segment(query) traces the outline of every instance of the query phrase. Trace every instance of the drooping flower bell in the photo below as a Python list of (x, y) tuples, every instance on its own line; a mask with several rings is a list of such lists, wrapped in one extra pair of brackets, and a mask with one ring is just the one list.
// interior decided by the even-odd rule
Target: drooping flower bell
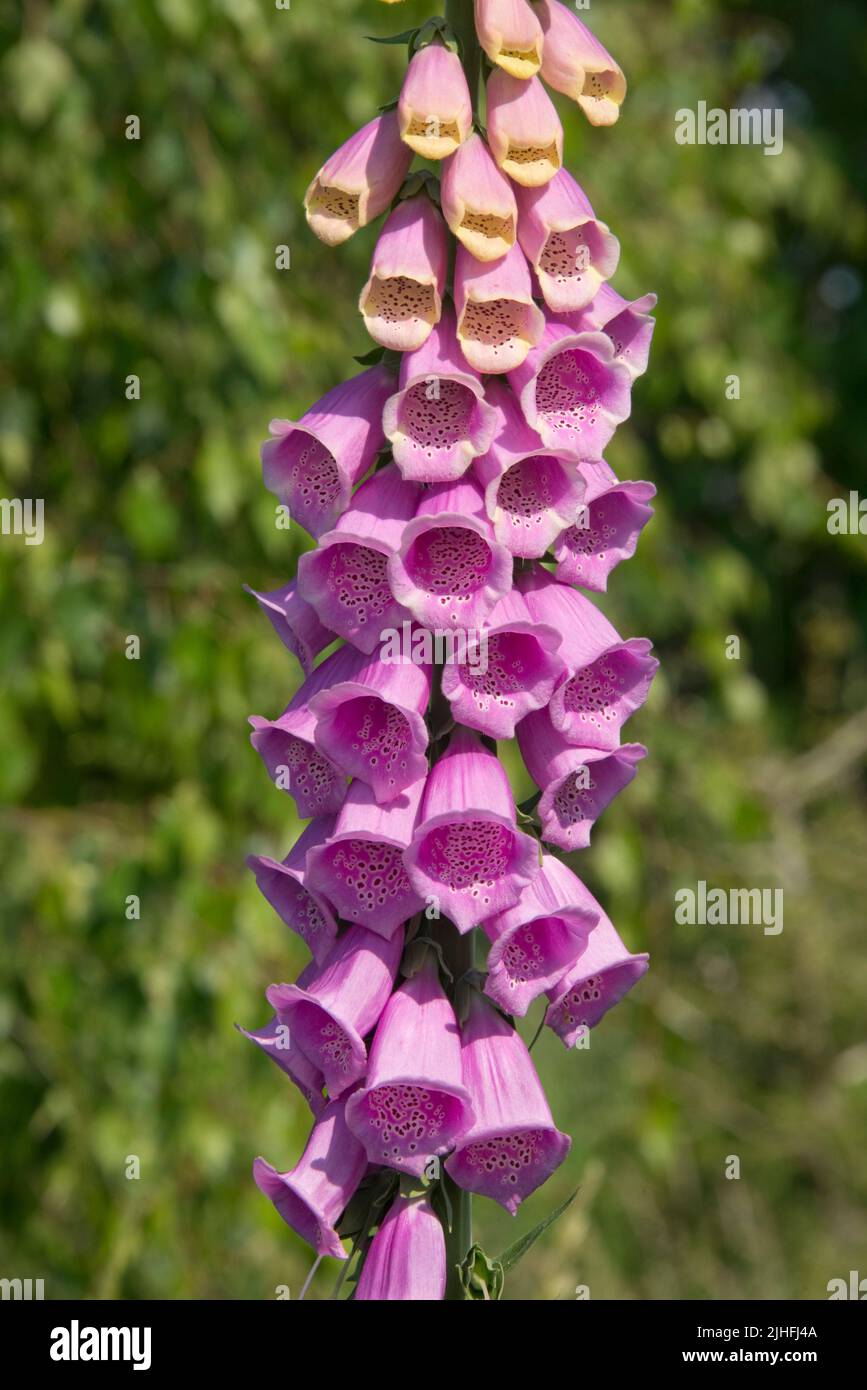
[(542, 75), (549, 86), (577, 102), (592, 126), (610, 126), (617, 121), (621, 105), (626, 93), (626, 80), (620, 67), (603, 46), (570, 8), (556, 0), (538, 0), (534, 7), (544, 34)]
[(495, 260), (506, 254), (516, 241), (517, 207), (514, 191), (508, 177), (498, 168), (490, 151), (481, 136), (474, 133), (444, 163), (441, 182), (441, 206), (448, 226), (457, 239), (476, 258), (484, 261)]
[[(307, 1102), (314, 1116), (319, 1117), (328, 1102), (323, 1095), (325, 1079), (321, 1071), (307, 1056), (292, 1037), (291, 1030), (275, 1015), (259, 1030), (247, 1030), (236, 1024), (236, 1029), (277, 1065), (291, 1079)], [(297, 984), (303, 988), (317, 973), (316, 962), (311, 962), (298, 978)]]
[(329, 841), (334, 832), (335, 822), (333, 815), (312, 820), (281, 863), (266, 856), (249, 856), (246, 862), (255, 875), (257, 887), (282, 920), (305, 941), (315, 961), (322, 963), (332, 947), (337, 934), (337, 923), (327, 897), (319, 893), (307, 877), (306, 864), (308, 851)]
[(534, 187), (548, 183), (562, 166), (563, 150), (563, 130), (554, 105), (538, 78), (534, 77), (525, 82), (500, 69), (494, 69), (487, 82), (487, 104), (488, 136), (491, 152), (499, 168), (519, 185)]
[(368, 470), (385, 441), (382, 429), (382, 409), (393, 387), (393, 376), (380, 364), (365, 370), (329, 391), (296, 422), (280, 419), (270, 421), (271, 438), (263, 444), (261, 453), (265, 486), (287, 507), (291, 517), (316, 539), (333, 526), (348, 504), (352, 488)]
[(369, 277), (359, 297), (359, 308), (370, 336), (383, 347), (402, 352), (419, 348), (440, 318), (448, 264), (447, 230), (441, 215), (424, 192), (399, 202), (384, 224), (374, 251)]
[(446, 1251), (443, 1227), (426, 1197), (397, 1195), (372, 1240), (354, 1294), (354, 1301), (442, 1301), (446, 1289)]
[(381, 214), (398, 193), (412, 160), (412, 150), (402, 141), (396, 112), (390, 111), (376, 117), (355, 133), (325, 162), (309, 185), (304, 201), (308, 224), (319, 239), (332, 247), (341, 243)]
[(434, 955), (429, 949), (419, 970), (397, 989), (386, 1005), (375, 1030), (364, 1087), (353, 1094), (347, 1105), (347, 1124), (366, 1150), (369, 1161), (421, 1177), (430, 1159), (448, 1154), (473, 1122), (473, 1108), (462, 1078), (461, 1039), (454, 1012), (441, 986)]
[(474, 0), (475, 29), (481, 46), (492, 63), (518, 79), (526, 80), (536, 75), (540, 68), (543, 48), (543, 33), (538, 19), (526, 0)]
[(594, 591), (606, 592), (609, 573), (615, 566), (635, 553), (639, 536), (654, 511), (649, 504), (656, 492), (654, 485), (646, 481), (620, 482), (604, 460), (584, 462), (578, 466), (586, 484), (584, 499), (578, 520), (562, 532), (551, 545), (558, 563), (556, 573), (558, 580)]
[(447, 750), (430, 771), (413, 840), (404, 857), (408, 875), (418, 893), (441, 910), (463, 934), (478, 923), (517, 902), (521, 892), (539, 870), (537, 841), (517, 829), (515, 806), (506, 774), (498, 759), (468, 730), (459, 727), (452, 736)]
[(648, 971), (649, 959), (647, 953), (632, 954), (628, 951), (605, 912), (582, 882), (576, 879), (575, 899), (597, 913), (598, 921), (575, 961), (548, 993), (550, 1004), (544, 1022), (556, 1033), (567, 1048), (574, 1047), (631, 988)]
[(562, 315), (563, 322), (578, 332), (601, 331), (610, 339), (614, 348), (614, 360), (627, 368), (633, 381), (646, 370), (655, 323), (650, 311), (656, 306), (657, 296), (650, 292), (633, 301), (627, 301), (610, 285), (606, 283), (599, 286), (592, 301), (579, 312)]
[(530, 350), (525, 361), (509, 374), (509, 382), (520, 403), (526, 421), (550, 448), (567, 451), (571, 456), (586, 459), (600, 458), (618, 425), (629, 416), (631, 375), (625, 364), (616, 360), (614, 346), (610, 338), (600, 331), (580, 332), (549, 318), (539, 344)]
[(451, 155), (468, 137), (472, 128), (473, 115), (471, 97), (460, 59), (457, 54), (436, 41), (418, 49), (412, 56), (403, 81), (397, 107), (397, 114), (401, 138), (413, 152), (424, 158), (436, 161)]
[(297, 590), (297, 580), (293, 580), (277, 589), (265, 592), (255, 590), (247, 584), (243, 588), (255, 598), (282, 642), (300, 663), (305, 675), (309, 675), (317, 655), (334, 641), (334, 634), (323, 625), (313, 607), (300, 597)]
[(484, 996), (472, 990), (468, 1017), (462, 1031), (464, 1080), (473, 1103), (476, 1118), (445, 1165), (450, 1176), (463, 1189), (494, 1199), (514, 1216), (520, 1203), (546, 1181), (567, 1156), (572, 1141), (557, 1129), (527, 1047), (517, 1033)]
[(478, 261), (462, 244), (457, 249), (454, 277), (454, 292), (457, 317), (457, 335), (465, 358), (476, 371), (489, 374), (504, 373), (518, 366), (541, 337), (545, 326), (545, 317), (533, 300), (529, 268), (520, 247), (515, 245), (500, 259), (494, 262)]
[(557, 315), (584, 309), (614, 272), (619, 262), (620, 244), (605, 223), (598, 220), (582, 189), (567, 170), (561, 168), (549, 182), (539, 187), (518, 188), (518, 235), (521, 247), (536, 273), (545, 302)]

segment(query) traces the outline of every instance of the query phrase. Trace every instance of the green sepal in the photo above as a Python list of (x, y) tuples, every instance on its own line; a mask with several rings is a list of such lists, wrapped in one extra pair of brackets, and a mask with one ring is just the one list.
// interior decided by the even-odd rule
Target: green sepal
[(468, 1252), (458, 1271), (465, 1301), (497, 1301), (501, 1300), (505, 1279), (505, 1273), (501, 1261), (489, 1258), (478, 1244), (474, 1244)]

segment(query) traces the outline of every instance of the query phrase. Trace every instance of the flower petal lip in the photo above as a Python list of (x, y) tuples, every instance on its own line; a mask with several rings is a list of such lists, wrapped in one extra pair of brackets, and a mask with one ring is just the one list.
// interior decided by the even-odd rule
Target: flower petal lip
[(482, 927), (492, 943), (488, 953), (485, 993), (507, 1013), (523, 1016), (536, 998), (564, 977), (586, 945), (588, 937), (599, 921), (599, 910), (587, 901), (588, 896), (570, 869), (550, 854), (544, 854), (540, 871), (522, 893), (518, 903), (484, 922)]
[(631, 782), (637, 772), (637, 765), (648, 751), (642, 744), (623, 744), (613, 750), (573, 746), (552, 725), (548, 712), (543, 710), (529, 715), (518, 725), (517, 736), (522, 756), (533, 779), (542, 792), (538, 807), (543, 840), (567, 851), (585, 848), (590, 844), (592, 825), (615, 795)]
[(588, 306), (603, 285), (616, 271), (620, 255), (620, 243), (605, 223), (598, 220), (584, 192), (566, 169), (560, 169), (549, 182), (537, 188), (517, 188), (519, 242), (538, 278), (541, 291), (549, 308), (557, 314), (578, 311)]
[(495, 69), (488, 78), (487, 88), (488, 114), (488, 137), (492, 154), (500, 169), (518, 184), (532, 187), (547, 183), (563, 165), (563, 131), (557, 112), (538, 78), (523, 82), (500, 69)]
[(540, 340), (545, 327), (545, 317), (533, 300), (529, 269), (520, 247), (514, 245), (500, 260), (493, 262), (478, 261), (462, 244), (457, 247), (454, 288), (457, 317), (457, 335), (464, 356), (473, 368), (481, 373), (497, 374), (512, 370), (524, 360), (530, 348)]
[(593, 126), (607, 126), (616, 123), (626, 91), (626, 80), (621, 68), (583, 22), (565, 5), (555, 0), (538, 0), (534, 7), (545, 36), (542, 64), (542, 76), (549, 86), (576, 101)]
[(390, 111), (376, 117), (351, 136), (322, 166), (308, 187), (304, 200), (308, 224), (319, 239), (331, 246), (341, 244), (385, 210), (398, 192), (412, 161), (412, 152), (401, 140), (396, 112)]
[(354, 1292), (354, 1301), (442, 1301), (445, 1297), (447, 1273), (444, 1229), (425, 1196), (407, 1197), (397, 1195), (373, 1238)]
[(270, 591), (257, 591), (247, 584), (242, 587), (254, 598), (268, 618), (281, 641), (298, 660), (305, 674), (309, 676), (316, 656), (334, 641), (335, 635), (321, 623), (313, 607), (301, 598), (297, 591), (297, 581), (293, 580), (277, 589)]
[(411, 839), (424, 786), (423, 777), (383, 806), (377, 802), (372, 789), (357, 777), (351, 784), (336, 824), (327, 839), (310, 847), (306, 862), (306, 883), (333, 903), (343, 920), (360, 923), (379, 935), (390, 937), (397, 928), (425, 906), (424, 901), (414, 891), (403, 866), (402, 854)]
[(509, 374), (509, 383), (520, 402), (527, 423), (537, 431), (545, 444), (561, 452), (566, 450), (578, 458), (598, 458), (619, 424), (629, 417), (631, 377), (626, 365), (615, 360), (612, 340), (600, 331), (577, 333), (567, 325), (549, 318), (540, 343), (529, 352), (524, 362)]
[(447, 1154), (473, 1121), (474, 1113), (469, 1094), (463, 1083), (460, 1035), (453, 1009), (440, 984), (434, 958), (429, 951), (420, 971), (405, 981), (388, 1001), (376, 1027), (364, 1087), (353, 1094), (347, 1105), (347, 1124), (366, 1150), (369, 1161), (422, 1177), (429, 1159)]
[(475, 27), (479, 42), (491, 62), (516, 78), (525, 80), (535, 75), (540, 69), (544, 38), (540, 23), (526, 0), (474, 0)]
[(353, 486), (365, 475), (385, 441), (382, 431), (382, 409), (394, 385), (393, 375), (381, 364), (360, 373), (328, 391), (298, 422), (281, 419), (271, 421), (271, 438), (261, 446), (264, 484), (289, 510), (291, 517), (315, 538), (333, 527), (349, 502)]
[(441, 215), (425, 192), (399, 202), (384, 224), (374, 251), (369, 276), (359, 298), (359, 308), (371, 337), (383, 347), (402, 352), (420, 348), (441, 316), (448, 264), (447, 229)]
[(479, 260), (496, 260), (505, 254), (516, 241), (517, 205), (512, 186), (508, 178), (497, 166), (488, 147), (480, 135), (474, 133), (444, 162), (440, 188), (443, 214), (450, 229), (457, 239)]
[(245, 862), (254, 874), (259, 890), (283, 921), (306, 942), (315, 961), (321, 963), (329, 952), (337, 934), (337, 922), (327, 897), (317, 892), (314, 885), (307, 879), (306, 868), (308, 853), (311, 849), (328, 841), (334, 833), (335, 819), (332, 815), (312, 820), (281, 863), (267, 856), (249, 856)]
[(655, 324), (651, 312), (657, 302), (657, 295), (648, 293), (633, 301), (627, 301), (606, 282), (600, 285), (592, 301), (579, 313), (562, 314), (562, 322), (578, 331), (603, 331), (612, 341), (616, 360), (626, 366), (633, 380), (646, 371)]
[(615, 566), (635, 553), (640, 533), (654, 513), (649, 501), (656, 495), (656, 487), (647, 481), (620, 482), (604, 460), (582, 462), (578, 468), (587, 482), (581, 523), (566, 528), (551, 546), (557, 563), (556, 577), (562, 582), (601, 592), (606, 591), (608, 575)]
[(545, 1015), (545, 1023), (556, 1033), (567, 1048), (574, 1047), (586, 1031), (598, 1024), (611, 1007), (612, 1009), (649, 969), (649, 957), (647, 953), (632, 954), (624, 944), (607, 915), (585, 887), (587, 906), (598, 910), (598, 922), (575, 962), (548, 993), (550, 1004)]
[(431, 627), (480, 628), (498, 599), (512, 588), (512, 560), (508, 551), (495, 538), (492, 526), (485, 514), (482, 494), (476, 482), (462, 479), (455, 483), (434, 484), (421, 501), (416, 517), (405, 527), (401, 549), (387, 563), (393, 595), (410, 610), (417, 621)]
[[(327, 1103), (322, 1093), (325, 1083), (323, 1074), (306, 1056), (292, 1039), (289, 1030), (281, 1026), (276, 1014), (260, 1030), (246, 1030), (238, 1024), (234, 1025), (240, 1033), (251, 1041), (281, 1069), (295, 1084), (309, 1105), (314, 1116), (320, 1115)], [(302, 984), (315, 975), (316, 966), (312, 962), (301, 975), (297, 983)]]
[(438, 161), (452, 154), (468, 137), (472, 129), (473, 114), (470, 93), (460, 60), (457, 55), (440, 43), (434, 42), (417, 50), (410, 61), (402, 85), (397, 107), (400, 136), (413, 152), (424, 158)]
[(321, 536), (318, 547), (298, 557), (298, 589), (300, 595), (331, 629), (361, 651), (369, 654), (377, 648), (383, 628), (398, 626), (409, 614), (390, 592), (387, 574), (387, 559), (400, 545), (405, 523), (415, 514), (421, 490), (414, 484), (403, 480), (397, 468), (392, 464), (378, 470), (357, 489), (349, 508), (340, 517), (335, 528)]
[(383, 430), (392, 447), (394, 462), (405, 479), (429, 482), (451, 482), (465, 473), (472, 459), (489, 447), (496, 425), (495, 410), (486, 402), (480, 374), (467, 363), (457, 341), (454, 309), (446, 304), (440, 320), (420, 349), (404, 354), (401, 363), (398, 391), (388, 398), (383, 408)]
[(331, 1101), (316, 1120), (301, 1158), (292, 1170), (281, 1174), (263, 1158), (256, 1158), (253, 1167), (254, 1179), (264, 1194), (270, 1198), (287, 1224), (321, 1256), (328, 1255), (344, 1260), (348, 1257), (335, 1228), (341, 1214), (356, 1190), (367, 1167), (366, 1156), (346, 1125), (343, 1103)]

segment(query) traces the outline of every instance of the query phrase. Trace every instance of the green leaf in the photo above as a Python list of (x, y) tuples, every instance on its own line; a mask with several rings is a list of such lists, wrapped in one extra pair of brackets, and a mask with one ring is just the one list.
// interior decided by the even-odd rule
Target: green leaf
[(509, 1272), (527, 1252), (542, 1233), (562, 1215), (575, 1199), (578, 1189), (576, 1189), (561, 1206), (551, 1213), (526, 1234), (506, 1250), (500, 1257), (498, 1262), (504, 1273)]

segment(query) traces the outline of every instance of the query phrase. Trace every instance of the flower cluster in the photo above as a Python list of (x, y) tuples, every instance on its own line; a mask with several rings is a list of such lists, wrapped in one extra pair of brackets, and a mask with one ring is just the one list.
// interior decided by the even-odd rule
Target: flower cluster
[[(269, 987), (270, 1022), (248, 1035), (301, 1089), (315, 1120), (305, 1152), (289, 1172), (256, 1159), (255, 1182), (319, 1256), (347, 1260), (342, 1236), (355, 1233), (360, 1259), (354, 1299), (442, 1299), (448, 1275), (440, 1180), (495, 1200), (511, 1213), (564, 1162), (571, 1140), (557, 1128), (528, 1050), (513, 1022), (545, 995), (545, 1024), (571, 1049), (647, 969), (647, 956), (632, 954), (580, 878), (542, 845), (572, 851), (587, 847), (595, 819), (635, 775), (645, 747), (622, 740), (623, 725), (644, 702), (657, 664), (646, 639), (623, 639), (582, 590), (605, 591), (610, 570), (634, 552), (655, 489), (647, 482), (619, 482), (602, 453), (629, 410), (632, 383), (647, 365), (655, 295), (627, 303), (610, 284), (620, 245), (563, 164), (563, 129), (543, 82), (576, 102), (594, 126), (614, 123), (626, 89), (622, 71), (571, 10), (554, 0), (474, 0), (477, 40), (487, 59), (485, 131), (450, 27), (436, 19), (414, 32), (399, 100), (350, 138), (318, 171), (304, 199), (309, 227), (334, 246), (386, 212), (358, 304), (378, 360), (329, 392), (298, 420), (273, 420), (262, 454), (265, 484), (316, 541), (285, 588), (254, 595), (306, 677), (279, 718), (252, 717), (252, 742), (274, 783), (290, 795), (308, 826), (284, 860), (250, 858), (259, 889), (312, 955), (298, 981)], [(519, 811), (495, 745), (514, 736), (539, 793), (535, 806)], [(478, 963), (457, 980), (448, 965), (461, 938), (477, 942)], [(386, 636), (404, 631), (413, 656), (386, 658)], [(415, 638), (468, 636), (456, 656)], [(440, 174), (409, 172), (414, 155), (439, 163)]]

